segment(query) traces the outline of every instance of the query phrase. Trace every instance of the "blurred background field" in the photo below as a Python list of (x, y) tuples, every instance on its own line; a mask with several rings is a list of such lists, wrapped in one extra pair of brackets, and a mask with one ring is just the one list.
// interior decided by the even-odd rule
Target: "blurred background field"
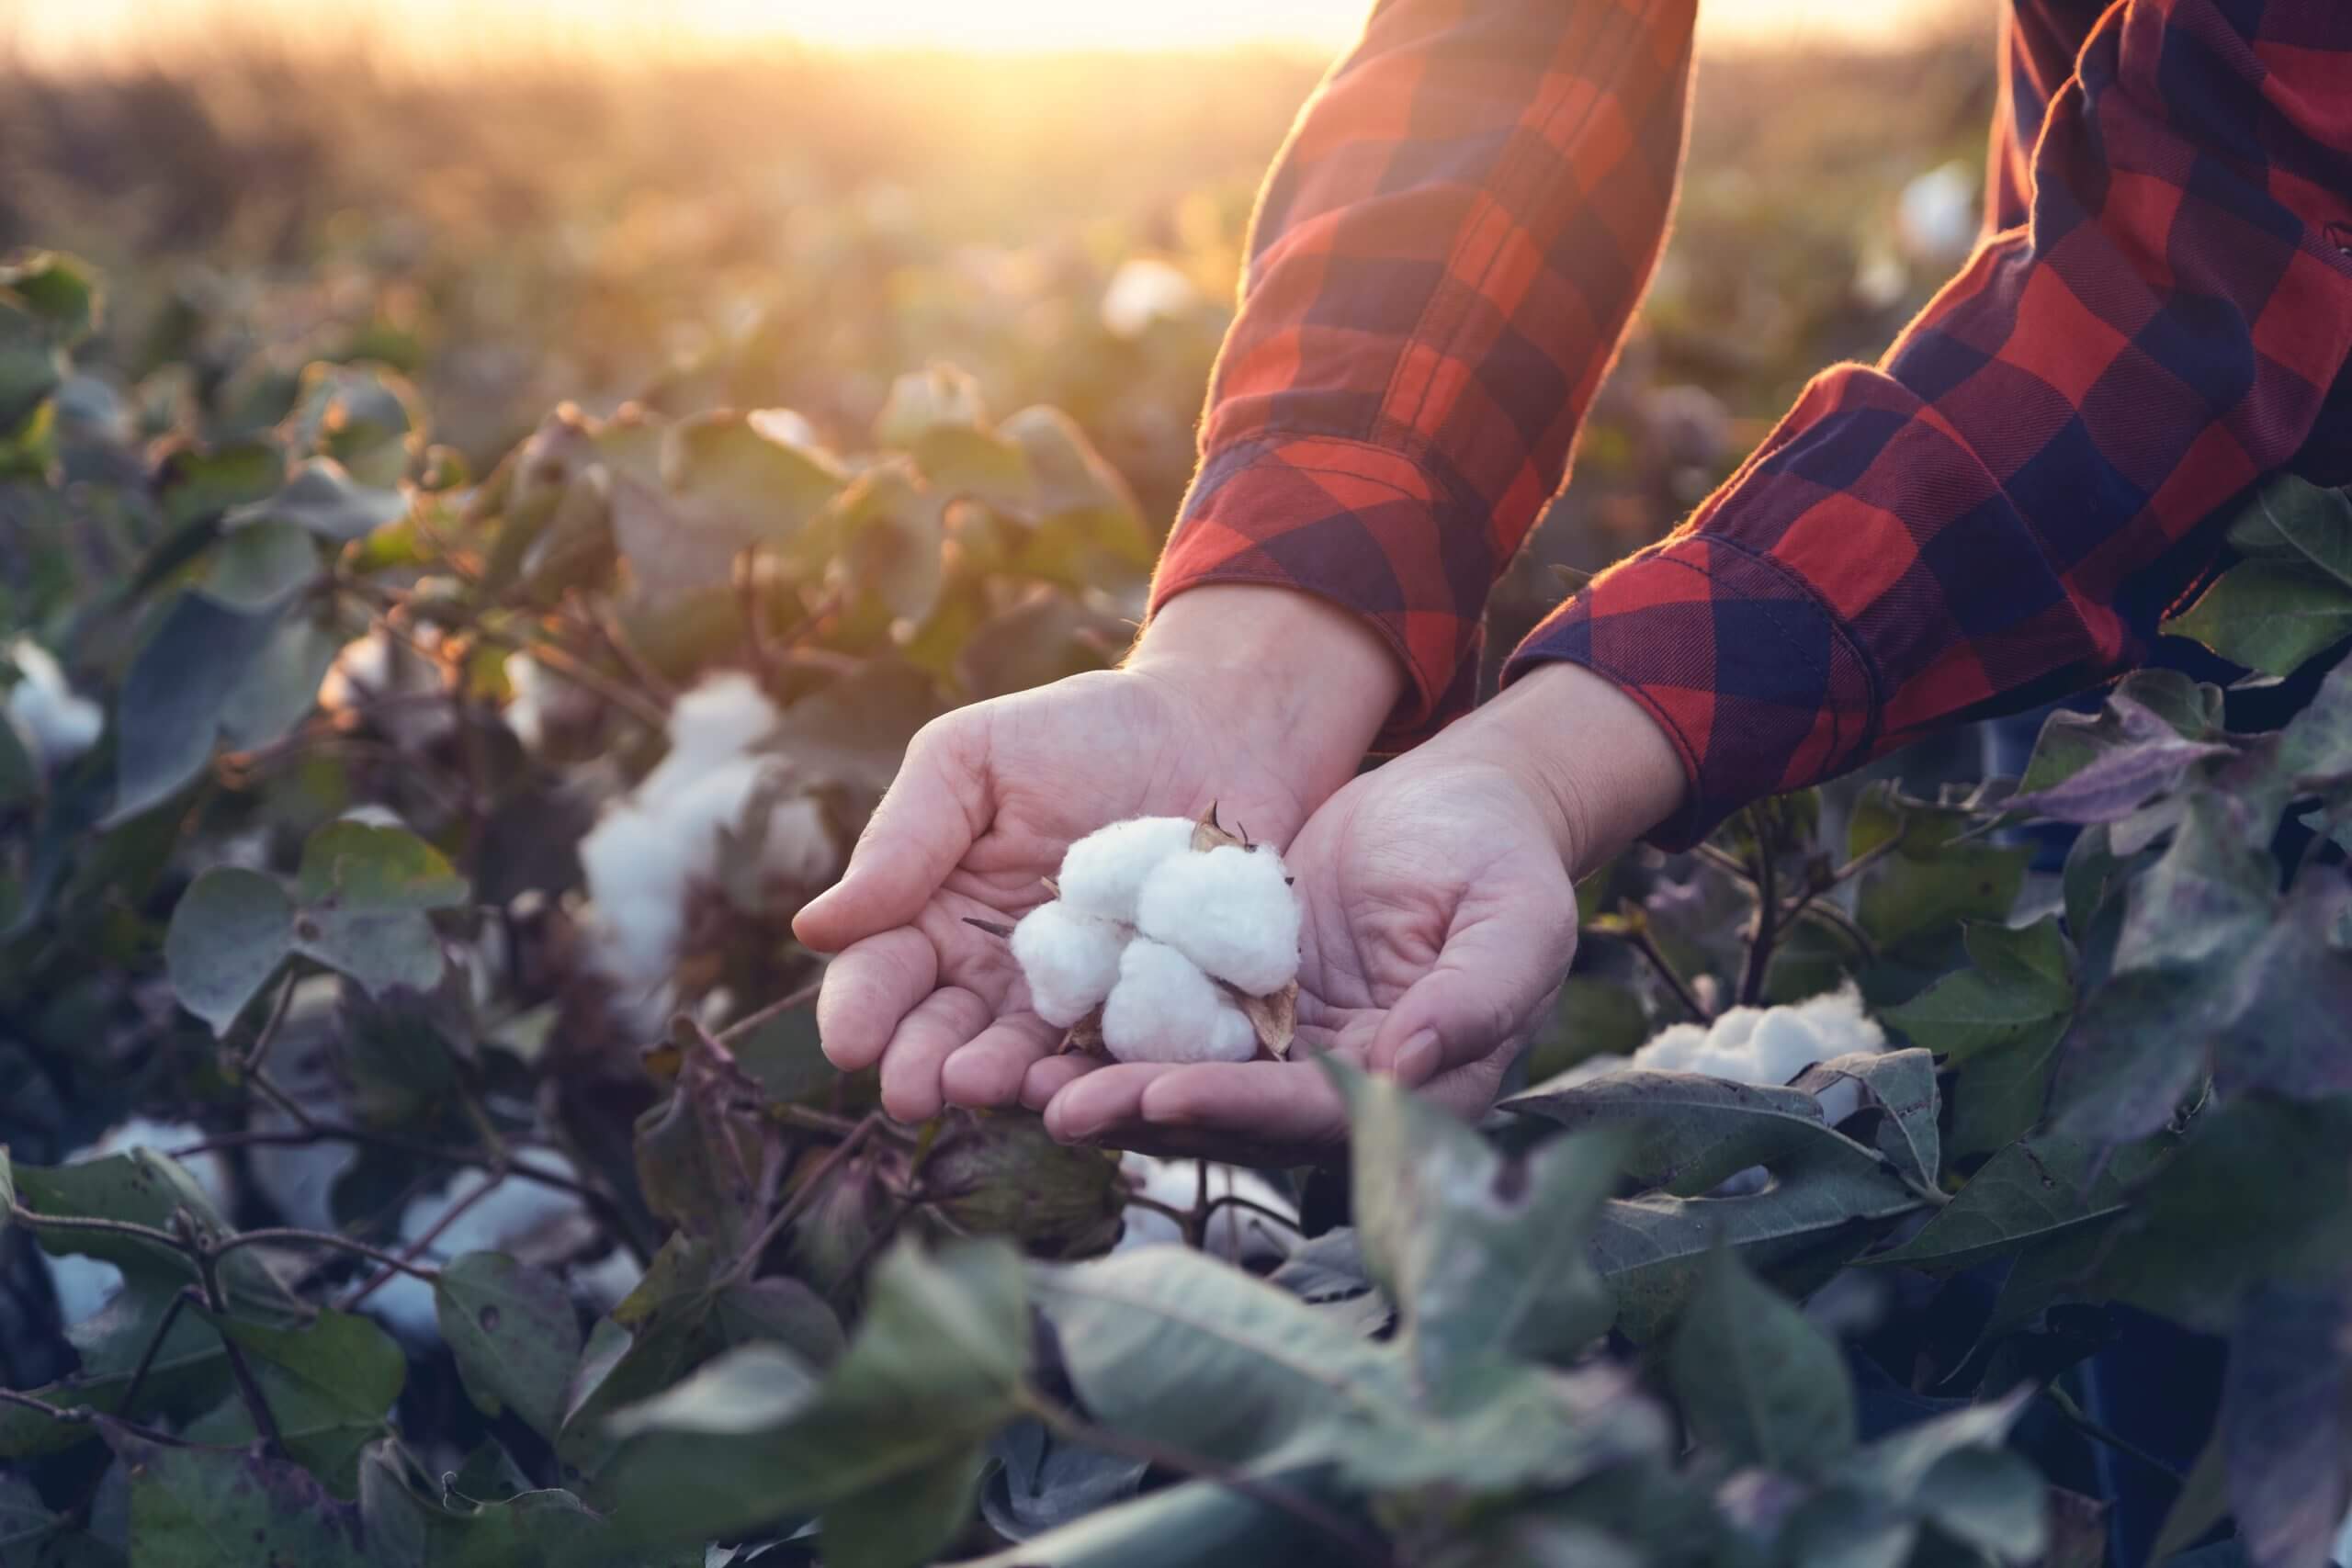
[[(747, 33), (750, 19), (790, 6), (537, 7), (217, 7), (201, 4), (0, 8), (0, 250), (40, 244), (79, 252), (110, 278), (109, 317), (78, 364), (142, 418), (182, 379), (266, 358), (379, 360), (414, 378), (443, 441), (483, 469), (561, 400), (602, 414), (632, 399), (658, 412), (785, 405), (854, 446), (899, 372), (943, 359), (975, 373), (1000, 410), (1042, 400), (1074, 413), (1163, 526), (1183, 489), (1205, 376), (1231, 308), (1254, 186), (1356, 6), (1322, 1), (1280, 7), (1136, 7), (1124, 23), (1030, 18), (1015, 5), (992, 34), (939, 14), (937, 37), (1039, 49), (906, 50), (923, 6), (834, 7), (837, 48)], [(1990, 9), (1978, 3), (1839, 11), (1754, 0), (1708, 8), (1679, 220), (1636, 334), (1582, 439), (1575, 484), (1498, 603), (1495, 647), (1560, 592), (1545, 561), (1589, 571), (1665, 529), (1752, 444), (1810, 373), (1837, 357), (1874, 355), (1971, 239), (1993, 82)], [(5, 574), (17, 621), (86, 592), (73, 564), (28, 558), (19, 536)], [(1091, 38), (1201, 40), (1193, 48), (1072, 51), (1050, 46)]]

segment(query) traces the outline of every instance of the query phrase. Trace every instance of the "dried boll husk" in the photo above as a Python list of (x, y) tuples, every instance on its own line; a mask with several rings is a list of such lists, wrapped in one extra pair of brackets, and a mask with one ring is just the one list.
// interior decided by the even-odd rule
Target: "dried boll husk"
[(940, 1219), (965, 1234), (1004, 1235), (1043, 1258), (1078, 1258), (1107, 1252), (1120, 1233), (1127, 1191), (1115, 1154), (1057, 1144), (1035, 1118), (965, 1112), (954, 1116), (921, 1168), (922, 1188)]

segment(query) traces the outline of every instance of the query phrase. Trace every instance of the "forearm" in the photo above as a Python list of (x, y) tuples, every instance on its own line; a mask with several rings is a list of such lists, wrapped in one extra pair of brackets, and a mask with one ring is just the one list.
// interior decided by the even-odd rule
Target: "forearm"
[(1352, 773), (1405, 689), (1405, 671), (1387, 644), (1360, 615), (1306, 592), (1278, 587), (1211, 583), (1176, 596), (1154, 613), (1125, 662), (1128, 671), (1169, 681), (1213, 709), (1220, 728), (1240, 743), (1284, 766), (1305, 806), (1318, 804)]
[(1432, 761), (1449, 758), (1494, 767), (1516, 780), (1548, 824), (1564, 863), (1577, 876), (1597, 868), (1680, 808), (1687, 786), (1683, 762), (1663, 727), (1613, 682), (1575, 664), (1554, 664), (1532, 671), (1482, 707), (1422, 747)]

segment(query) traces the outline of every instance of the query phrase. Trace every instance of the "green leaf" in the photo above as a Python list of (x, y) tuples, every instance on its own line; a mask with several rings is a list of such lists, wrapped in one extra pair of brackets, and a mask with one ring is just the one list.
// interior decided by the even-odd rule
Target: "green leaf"
[(2163, 632), (2196, 640), (2223, 658), (2271, 675), (2288, 676), (2310, 658), (2352, 632), (2352, 587), (2302, 563), (2256, 558), (2231, 567), (2186, 611), (2163, 623)]
[(2229, 1343), (2218, 1429), (2226, 1461), (2232, 1508), (2250, 1557), (2264, 1563), (2322, 1563), (2327, 1562), (2352, 1502), (2352, 1280), (2341, 1278), (2323, 1287), (2264, 1284), (2255, 1287)]
[(2245, 555), (2310, 562), (2348, 587), (2352, 587), (2352, 498), (2344, 490), (2316, 486), (2290, 473), (2279, 472), (2262, 483), (2246, 508), (2231, 524), (2226, 537), (2231, 546)]
[(910, 450), (928, 431), (942, 426), (978, 429), (986, 426), (985, 407), (977, 383), (971, 376), (950, 365), (936, 363), (922, 371), (908, 372), (897, 378), (872, 430), (876, 446), (898, 450)]
[(944, 710), (933, 682), (921, 671), (889, 660), (870, 660), (856, 671), (788, 706), (767, 747), (787, 764), (793, 778), (816, 785), (837, 784), (877, 798), (894, 778), (916, 731)]
[(1868, 1167), (1842, 1155), (1792, 1160), (1773, 1171), (1777, 1180), (1763, 1191), (1740, 1197), (1684, 1199), (1659, 1193), (1603, 1203), (1591, 1244), (1595, 1265), (1618, 1297), (1618, 1330), (1639, 1344), (1654, 1340), (1682, 1311), (1704, 1258), (1719, 1239), (1761, 1274), (1808, 1290), (1867, 1248), (1889, 1222), (1923, 1205), (1869, 1150), (1869, 1158)]
[(116, 825), (164, 803), (202, 774), (209, 761), (226, 707), (275, 633), (277, 613), (243, 614), (199, 593), (188, 592), (176, 599), (154, 633), (134, 657), (118, 703), (114, 728), (119, 737), (116, 805), (103, 826)]
[(508, 1406), (533, 1430), (552, 1440), (562, 1422), (568, 1383), (582, 1346), (578, 1319), (565, 1287), (554, 1276), (500, 1253), (474, 1252), (461, 1255), (441, 1269), (434, 1287), (436, 1318), (442, 1337), (454, 1354), (461, 1381), (477, 1406), (491, 1416)]
[(2343, 1156), (2352, 1141), (2352, 1098), (2302, 1104), (2255, 1097), (2214, 1108), (2199, 1118), (2178, 1153), (2151, 1181), (2087, 1282), (2096, 1290), (2208, 1332), (2227, 1332), (2235, 1325), (2245, 1292), (2260, 1284), (2328, 1286), (2340, 1282), (2344, 1258), (2352, 1256), (2352, 1166)]
[(851, 1495), (823, 1509), (821, 1536), (827, 1568), (922, 1568), (952, 1543), (973, 1515), (985, 1457), (977, 1447), (946, 1455), (888, 1483)]
[(62, 346), (72, 346), (95, 330), (99, 321), (102, 297), (97, 273), (88, 264), (64, 252), (37, 251), (0, 269), (0, 292), (12, 297), (41, 321), (51, 338)]
[[(2101, 720), (2114, 720), (2114, 739), (2060, 780), (2026, 788), (2002, 803), (2003, 810), (2040, 818), (2083, 825), (2120, 820), (2154, 797), (2174, 787), (2193, 765), (2211, 757), (2233, 755), (2233, 748), (2225, 742), (2191, 740), (2182, 737), (2164, 716), (2120, 694), (2110, 699)], [(2041, 762), (2044, 754), (2038, 750), (2035, 761)]]
[(1652, 1032), (1646, 1010), (1634, 987), (1623, 982), (1573, 974), (1563, 982), (1553, 1017), (1529, 1050), (1528, 1081), (1540, 1085), (1596, 1055), (1630, 1055)]
[(1910, 1001), (1883, 1011), (1882, 1018), (1920, 1046), (1943, 1054), (1960, 1070), (1953, 1093), (1951, 1152), (1963, 1157), (2013, 1142), (2041, 1119), (2060, 1043), (2074, 1012), (2075, 999), (2071, 952), (2053, 915), (2020, 930), (1985, 922), (1967, 927), (1966, 941), (1974, 967), (1943, 977)]
[(331, 457), (313, 457), (300, 463), (275, 495), (232, 509), (224, 519), (232, 532), (269, 522), (290, 525), (336, 544), (349, 544), (408, 514), (411, 498), (401, 489), (363, 483)]
[(167, 973), (180, 1004), (210, 1025), (216, 1036), (225, 1036), (248, 1003), (260, 992), (293, 949), (295, 906), (275, 878), (239, 867), (216, 867), (198, 877), (173, 909), (163, 949)]
[(225, 744), (241, 750), (257, 749), (281, 739), (315, 709), (319, 688), (342, 645), (333, 629), (308, 616), (290, 616), (283, 619), (220, 710), (220, 738)]
[(813, 1006), (787, 1010), (766, 1020), (747, 1037), (731, 1043), (737, 1062), (773, 1102), (793, 1102), (832, 1085), (841, 1074), (823, 1055)]
[(1871, 1174), (1883, 1163), (1878, 1156), (1826, 1126), (1818, 1099), (1805, 1089), (1746, 1084), (1689, 1073), (1628, 1069), (1565, 1087), (1542, 1086), (1502, 1102), (1503, 1109), (1552, 1121), (1572, 1130), (1611, 1126), (1632, 1127), (1634, 1136), (1624, 1156), (1624, 1174), (1637, 1185), (1691, 1198), (1710, 1191), (1736, 1172), (1760, 1165), (1776, 1168), (1806, 1154)]
[[(1221, 1568), (1292, 1568), (1329, 1551), (1330, 1542), (1290, 1513), (1215, 1482), (1193, 1480), (1094, 1512), (1030, 1540), (964, 1564), (962, 1568), (1199, 1568), (1211, 1562)], [(1332, 1489), (1317, 1470), (1293, 1474), (1253, 1472), (1257, 1481), (1320, 1502)]]
[[(123, 1285), (98, 1313), (66, 1330), (82, 1360), (77, 1372), (28, 1393), (55, 1406), (182, 1422), (210, 1407), (232, 1392), (226, 1360), (218, 1335), (194, 1313), (179, 1312), (139, 1385), (136, 1407), (125, 1409), (123, 1401), (167, 1310), (191, 1277), (160, 1269), (128, 1272)], [(0, 1407), (0, 1459), (23, 1460), (68, 1449), (99, 1435), (87, 1424), (61, 1424), (18, 1405)]]
[(1758, 1465), (1792, 1474), (1813, 1474), (1836, 1466), (1856, 1444), (1857, 1422), (1854, 1392), (1840, 1350), (1778, 1292), (1759, 1283), (1727, 1248), (1716, 1248), (1704, 1265), (1669, 1348), (1668, 1368), (1675, 1393), (1699, 1438), (1721, 1448), (1735, 1463)]
[(1792, 1086), (1817, 1095), (1839, 1080), (1852, 1081), (1862, 1089), (1865, 1106), (1878, 1114), (1873, 1134), (1876, 1148), (1893, 1164), (1924, 1187), (1936, 1186), (1940, 1168), (1939, 1121), (1939, 1105), (1933, 1058), (1926, 1049), (1852, 1053), (1809, 1066)]
[(670, 601), (698, 586), (729, 581), (735, 556), (756, 544), (787, 551), (842, 491), (844, 478), (838, 466), (820, 452), (775, 438), (773, 424), (754, 415), (719, 412), (676, 423), (661, 434), (658, 491), (631, 462), (615, 478), (613, 525), (616, 538), (645, 592), (657, 601)]
[(435, 848), (404, 829), (345, 819), (322, 825), (305, 840), (298, 880), (300, 899), (312, 909), (431, 910), (457, 908), (468, 901), (468, 884)]
[(1898, 1264), (1945, 1274), (2097, 1225), (2125, 1210), (2130, 1184), (2145, 1177), (2163, 1154), (2162, 1145), (2099, 1165), (2098, 1149), (2086, 1141), (2047, 1134), (2018, 1142), (1996, 1153), (1928, 1223), (1900, 1247), (1868, 1259), (1871, 1264)]
[(1849, 825), (1849, 854), (1860, 855), (1899, 835), (1901, 845), (1861, 873), (1856, 906), (1856, 919), (1883, 951), (1945, 942), (1957, 927), (1969, 920), (2005, 921), (2017, 898), (2030, 852), (1962, 838), (1972, 822), (1968, 813), (1892, 800), (1886, 791), (1874, 787), (1857, 801)]
[[(14, 1166), (19, 1202), (38, 1215), (115, 1220), (171, 1233), (175, 1212), (186, 1209), (202, 1235), (219, 1237), (231, 1230), (192, 1176), (178, 1162), (142, 1145), (121, 1154), (55, 1167)], [(136, 1235), (44, 1225), (33, 1221), (41, 1246), (53, 1254), (75, 1253), (113, 1263), (129, 1275), (160, 1277), (175, 1285), (196, 1278), (193, 1267), (181, 1248)], [(271, 1311), (291, 1308), (294, 1300), (250, 1249), (236, 1249), (220, 1259), (220, 1277), (232, 1306), (243, 1302)]]
[(840, 496), (830, 515), (826, 545), (837, 556), (839, 576), (853, 591), (880, 604), (901, 640), (933, 612), (944, 582), (945, 494), (924, 488), (911, 468), (901, 460), (889, 460), (860, 475)]
[(175, 530), (186, 531), (198, 525), (217, 524), (229, 512), (261, 502), (277, 493), (288, 475), (284, 450), (273, 439), (257, 438), (209, 447), (185, 445), (172, 449), (157, 466), (156, 493), (164, 515)]
[(865, 1320), (842, 1359), (821, 1380), (800, 1359), (773, 1345), (754, 1344), (726, 1353), (664, 1393), (616, 1414), (609, 1426), (625, 1442), (604, 1478), (618, 1513), (636, 1532), (667, 1538), (728, 1533), (779, 1517), (846, 1502), (869, 1489), (932, 1475), (956, 1455), (977, 1459), (988, 1434), (1017, 1413), (1030, 1350), (1018, 1255), (1000, 1244), (962, 1244), (928, 1256), (908, 1244), (892, 1250), (874, 1271)]
[(1122, 476), (1091, 444), (1074, 420), (1059, 410), (1034, 405), (1011, 414), (996, 427), (999, 434), (1021, 449), (1035, 485), (1029, 510), (1035, 525), (1014, 563), (1016, 570), (1077, 587), (1098, 586), (1148, 570), (1158, 552), (1141, 506)]
[(1364, 1258), (1400, 1310), (1404, 1337), (1419, 1380), (1435, 1385), (1466, 1362), (1497, 1356), (1563, 1359), (1607, 1328), (1613, 1308), (1581, 1246), (1593, 1214), (1614, 1183), (1628, 1139), (1623, 1134), (1555, 1139), (1517, 1160), (1504, 1156), (1464, 1123), (1390, 1079), (1368, 1077), (1327, 1056), (1321, 1061), (1348, 1100), (1353, 1147), (1353, 1208)]
[(365, 485), (389, 488), (401, 482), (424, 442), (424, 425), (415, 391), (403, 378), (383, 367), (316, 362), (304, 367), (290, 423), (300, 444), (344, 467)]
[(229, 531), (213, 559), (202, 589), (206, 595), (233, 610), (249, 614), (270, 610), (281, 605), (319, 576), (319, 550), (311, 534), (293, 523), (266, 520)]
[(1394, 1431), (1416, 1417), (1404, 1400), (1403, 1368), (1396, 1354), (1351, 1334), (1290, 1295), (1192, 1249), (1152, 1247), (1040, 1273), (1035, 1290), (1057, 1329), (1070, 1378), (1084, 1406), (1104, 1425), (1227, 1462), (1282, 1463), (1285, 1455), (1329, 1452), (1345, 1423)]
[[(311, 1322), (298, 1327), (280, 1327), (204, 1313), (204, 1320), (244, 1350), (288, 1454), (340, 1497), (356, 1497), (359, 1451), (384, 1433), (386, 1418), (406, 1381), (406, 1357), (383, 1330), (366, 1318), (322, 1309)], [(185, 1432), (191, 1440), (232, 1444), (249, 1443), (256, 1435), (242, 1400), (229, 1399)]]
[(299, 1466), (239, 1451), (157, 1445), (109, 1427), (104, 1434), (130, 1474), (130, 1557), (142, 1568), (253, 1568), (259, 1563), (301, 1564), (301, 1568), (368, 1568), (357, 1508), (336, 1501), (322, 1483)]

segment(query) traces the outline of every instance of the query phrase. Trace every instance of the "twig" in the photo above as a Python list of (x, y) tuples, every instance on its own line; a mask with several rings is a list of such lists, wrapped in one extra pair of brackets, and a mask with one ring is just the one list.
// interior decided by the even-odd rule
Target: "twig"
[(1286, 1514), (1345, 1549), (1345, 1560), (1363, 1568), (1389, 1568), (1395, 1560), (1386, 1542), (1351, 1519), (1302, 1493), (1243, 1473), (1201, 1455), (1092, 1424), (1031, 1391), (1023, 1390), (1018, 1399), (1023, 1408), (1064, 1440), (1114, 1454), (1218, 1485), (1261, 1505)]
[(382, 1249), (337, 1234), (290, 1227), (267, 1227), (233, 1233), (222, 1238), (212, 1249), (216, 1257), (250, 1245), (309, 1246), (325, 1247), (368, 1258), (429, 1282), (437, 1278), (437, 1270), (409, 1262)]
[(12, 1222), (38, 1228), (43, 1227), (98, 1234), (110, 1234), (138, 1238), (185, 1255), (187, 1248), (179, 1236), (164, 1230), (133, 1223), (83, 1216), (47, 1215), (29, 1209), (19, 1202), (11, 1202), (8, 1212)]
[(758, 552), (756, 545), (746, 547), (735, 559), (734, 573), (740, 613), (743, 621), (746, 656), (759, 682), (763, 686), (771, 684), (774, 665), (766, 639), (757, 577)]
[(1778, 933), (1780, 911), (1777, 886), (1776, 844), (1768, 828), (1764, 811), (1751, 808), (1749, 815), (1758, 850), (1750, 866), (1756, 892), (1756, 916), (1737, 994), (1738, 1003), (1753, 1007), (1762, 999), (1767, 972)]
[(126, 1412), (130, 1409), (181, 1311), (190, 1303), (198, 1299), (196, 1288), (190, 1285), (175, 1292), (143, 1349), (126, 1387), (115, 1403), (116, 1412)]
[(350, 1313), (398, 1273), (430, 1280), (438, 1276), (421, 1272), (415, 1264), (458, 1219), (503, 1184), (504, 1172), (498, 1172), (444, 1210), (443, 1213), (421, 1234), (404, 1247), (396, 1258), (386, 1258), (386, 1267), (346, 1294), (337, 1304), (339, 1310)]
[(180, 1448), (197, 1448), (212, 1446), (190, 1443), (170, 1434), (112, 1416), (90, 1406), (60, 1406), (33, 1395), (0, 1387), (0, 1404), (25, 1408), (62, 1425), (74, 1426), (94, 1425), (102, 1419), (142, 1439), (163, 1446)]
[(639, 685), (666, 704), (673, 701), (677, 693), (670, 682), (650, 666), (629, 640), (608, 603), (575, 593), (583, 616), (618, 662)]
[(182, 1159), (219, 1149), (245, 1146), (303, 1146), (320, 1142), (345, 1142), (451, 1165), (485, 1169), (503, 1168), (507, 1175), (568, 1192), (598, 1209), (609, 1212), (609, 1201), (602, 1191), (577, 1179), (516, 1158), (501, 1163), (495, 1153), (444, 1147), (337, 1122), (323, 1122), (313, 1117), (264, 1075), (254, 1074), (253, 1082), (277, 1098), (277, 1103), (300, 1124), (296, 1130), (241, 1130), (217, 1134), (170, 1151), (170, 1158)]
[(1205, 1239), (1205, 1227), (1210, 1207), (1209, 1179), (1209, 1163), (1206, 1159), (1196, 1160), (1196, 1189), (1193, 1205), (1186, 1219), (1184, 1233), (1186, 1244), (1196, 1249), (1204, 1248)]
[(1813, 919), (1832, 928), (1852, 943), (1865, 964), (1875, 964), (1878, 955), (1875, 943), (1858, 923), (1841, 908), (1822, 895), (1815, 895), (1801, 901), (1785, 912), (1785, 920)]
[(665, 710), (641, 694), (615, 681), (558, 644), (548, 640), (535, 641), (482, 629), (476, 634), (482, 640), (525, 653), (550, 671), (587, 690), (621, 709), (657, 733), (666, 732), (668, 719)]
[(776, 1017), (813, 1001), (819, 993), (820, 982), (812, 981), (735, 1021), (713, 1036), (721, 1044), (730, 1046)]
[(290, 1010), (300, 973), (299, 964), (289, 964), (287, 976), (274, 1007), (238, 1065), (242, 1073), (252, 1074), (259, 1069)]
[(741, 1282), (753, 1273), (761, 1257), (787, 1225), (811, 1204), (826, 1181), (861, 1145), (882, 1119), (882, 1111), (868, 1111), (827, 1155), (738, 1258), (719, 1282), (720, 1286)]
[(2109, 1447), (2166, 1477), (2177, 1485), (2183, 1483), (2183, 1473), (2166, 1461), (2107, 1427), (2089, 1415), (2059, 1385), (2052, 1382), (2041, 1390), (2065, 1421), (2086, 1436)]
[[(239, 1393), (266, 1451), (271, 1457), (283, 1460), (288, 1457), (274, 1415), (257, 1379), (235, 1338), (222, 1329), (220, 1341)], [(218, 1277), (218, 1252), (198, 1229), (193, 1215), (184, 1207), (175, 1211), (174, 1223), (197, 1266), (207, 1307), (217, 1320), (228, 1316), (228, 1302)]]
[(1748, 864), (1712, 843), (1702, 842), (1692, 846), (1690, 852), (1695, 857), (1750, 886), (1754, 885), (1754, 873)]
[(1211, 1200), (1207, 1213), (1212, 1216), (1219, 1208), (1233, 1207), (1252, 1213), (1295, 1234), (1299, 1233), (1301, 1227), (1297, 1219), (1241, 1194), (1229, 1192)]
[(1648, 928), (1646, 913), (1629, 900), (1623, 912), (1625, 929), (1617, 934), (1635, 949), (1693, 1020), (1702, 1024), (1712, 1022), (1713, 1016), (1657, 943)]

